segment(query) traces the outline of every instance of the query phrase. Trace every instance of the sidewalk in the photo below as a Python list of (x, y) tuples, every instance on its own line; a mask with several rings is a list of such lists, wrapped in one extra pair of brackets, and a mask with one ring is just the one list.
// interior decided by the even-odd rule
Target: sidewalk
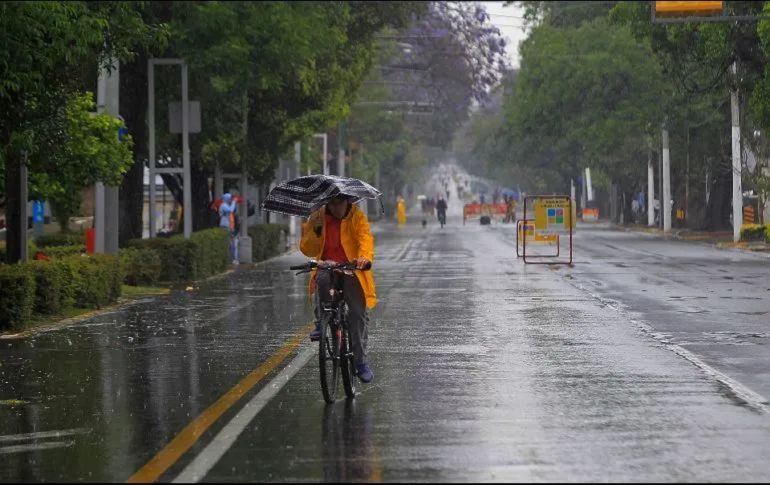
[(770, 244), (762, 241), (749, 241), (733, 242), (733, 231), (696, 231), (685, 228), (672, 229), (668, 235), (665, 235), (662, 230), (656, 227), (651, 227), (639, 225), (623, 225), (625, 226), (612, 225), (611, 227), (621, 230), (630, 231), (642, 232), (662, 237), (684, 241), (702, 242), (721, 249), (737, 250), (742, 252), (765, 253), (770, 257)]

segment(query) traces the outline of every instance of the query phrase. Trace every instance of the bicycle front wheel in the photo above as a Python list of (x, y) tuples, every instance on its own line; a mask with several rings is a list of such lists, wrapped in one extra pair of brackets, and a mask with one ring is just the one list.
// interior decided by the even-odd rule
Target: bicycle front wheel
[(340, 368), (340, 363), (342, 336), (341, 329), (333, 323), (332, 313), (325, 313), (321, 322), (321, 336), (319, 342), (319, 358), (320, 378), (322, 391), (324, 398), (327, 403), (331, 403), (335, 402), (338, 388), (338, 380)]
[(343, 385), (347, 399), (353, 399), (356, 394), (355, 381), (356, 371), (349, 331), (343, 330), (341, 369)]

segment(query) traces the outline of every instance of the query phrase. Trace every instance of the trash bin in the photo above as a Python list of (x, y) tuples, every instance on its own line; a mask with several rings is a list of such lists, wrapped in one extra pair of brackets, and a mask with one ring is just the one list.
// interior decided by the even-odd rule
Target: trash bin
[(85, 238), (86, 252), (89, 254), (94, 254), (95, 246), (95, 232), (94, 228), (87, 228), (85, 231)]

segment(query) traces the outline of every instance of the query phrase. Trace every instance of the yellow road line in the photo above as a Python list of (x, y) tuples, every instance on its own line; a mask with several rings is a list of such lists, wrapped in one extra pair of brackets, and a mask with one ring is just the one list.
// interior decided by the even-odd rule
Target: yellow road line
[(154, 457), (128, 479), (126, 483), (144, 483), (156, 481), (188, 450), (192, 447), (203, 434), (231, 407), (243, 396), (281, 363), (300, 345), (314, 325), (311, 323), (296, 334), (265, 362), (255, 369), (190, 423), (169, 443)]

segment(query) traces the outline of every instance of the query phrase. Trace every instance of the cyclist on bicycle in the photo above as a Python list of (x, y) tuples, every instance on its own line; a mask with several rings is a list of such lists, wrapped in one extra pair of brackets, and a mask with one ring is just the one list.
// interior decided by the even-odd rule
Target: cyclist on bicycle
[[(374, 241), (367, 218), (363, 211), (346, 196), (340, 195), (331, 200), (323, 207), (311, 215), (304, 224), (300, 246), (301, 252), (307, 256), (322, 261), (346, 262), (355, 260), (357, 268), (364, 269), (370, 264), (374, 256)], [(371, 271), (356, 271), (354, 276), (342, 275), (342, 286), (343, 295), (348, 307), (348, 323), (354, 357), (358, 375), (362, 382), (369, 383), (373, 378), (373, 374), (366, 361), (366, 352), (368, 337), (368, 309), (373, 309), (377, 302), (373, 275)], [(316, 326), (310, 335), (311, 340), (318, 340), (320, 336), (320, 298), (328, 298), (331, 283), (326, 272), (314, 273), (311, 278), (309, 290), (311, 294), (315, 293), (315, 308)], [(319, 273), (322, 277), (316, 278)]]
[(436, 206), (437, 216), (442, 225), (446, 223), (446, 219), (447, 203), (444, 199), (443, 196), (439, 196), (438, 203), (437, 201)]

